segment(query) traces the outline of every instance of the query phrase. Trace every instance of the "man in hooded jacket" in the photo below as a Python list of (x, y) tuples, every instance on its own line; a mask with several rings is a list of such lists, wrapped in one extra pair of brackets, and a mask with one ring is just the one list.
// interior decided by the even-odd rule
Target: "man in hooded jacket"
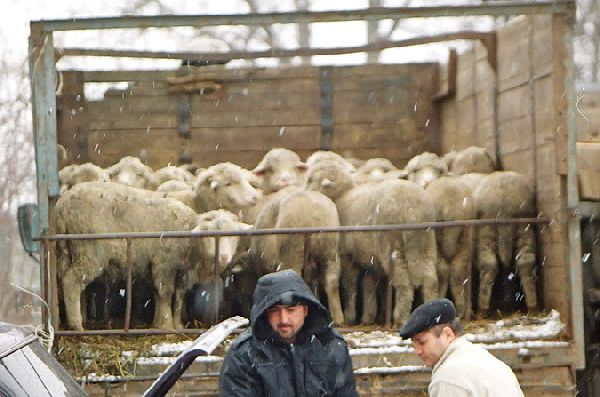
[(330, 316), (327, 310), (314, 296), (305, 282), (292, 269), (265, 275), (258, 280), (254, 294), (251, 312), (251, 326), (235, 340), (224, 360), (220, 376), (220, 396), (321, 397), (330, 396), (357, 397), (351, 359), (344, 338), (331, 328)]

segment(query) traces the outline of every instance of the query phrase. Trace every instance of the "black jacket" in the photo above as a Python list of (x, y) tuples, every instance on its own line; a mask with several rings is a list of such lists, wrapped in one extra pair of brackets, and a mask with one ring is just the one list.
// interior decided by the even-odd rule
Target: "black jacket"
[[(220, 396), (310, 397), (323, 397), (327, 396), (354, 397), (358, 396), (356, 389), (350, 356), (344, 338), (331, 328), (329, 313), (313, 295), (302, 279), (294, 271), (283, 271), (270, 274), (259, 279), (254, 295), (254, 302), (251, 313), (251, 328), (240, 335), (234, 342), (223, 363), (220, 378)], [(290, 300), (295, 301), (299, 299), (308, 304), (308, 314), (294, 344), (286, 344), (271, 327), (264, 316), (266, 309), (276, 304)]]

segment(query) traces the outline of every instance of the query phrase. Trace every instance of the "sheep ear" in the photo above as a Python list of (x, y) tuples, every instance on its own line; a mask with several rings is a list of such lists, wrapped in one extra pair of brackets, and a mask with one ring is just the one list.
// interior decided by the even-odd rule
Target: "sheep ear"
[(308, 168), (307, 164), (303, 162), (299, 162), (296, 166), (297, 170), (300, 172), (306, 172)]
[(214, 191), (219, 186), (219, 182), (214, 180), (210, 182), (210, 189)]
[(328, 187), (332, 185), (333, 183), (332, 181), (327, 178), (324, 178), (321, 182), (321, 186), (324, 187)]
[(408, 170), (404, 169), (400, 170), (398, 170), (397, 177), (399, 179), (407, 179), (407, 178), (409, 174)]
[(264, 165), (260, 164), (251, 172), (254, 174), (258, 176), (264, 176), (265, 172), (265, 168)]

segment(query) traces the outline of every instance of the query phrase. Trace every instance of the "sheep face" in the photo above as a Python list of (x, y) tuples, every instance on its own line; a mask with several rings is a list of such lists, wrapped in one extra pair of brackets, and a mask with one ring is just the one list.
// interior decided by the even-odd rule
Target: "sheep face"
[(156, 188), (152, 169), (144, 164), (136, 157), (127, 156), (122, 158), (118, 163), (112, 166), (107, 169), (110, 175), (111, 180), (127, 186), (139, 188)]
[(270, 150), (259, 164), (253, 171), (254, 174), (263, 178), (263, 185), (264, 193), (267, 194), (278, 191), (289, 186), (298, 186), (302, 184), (304, 179), (304, 175), (307, 169), (307, 165), (301, 161), (298, 155), (292, 151), (285, 149), (278, 148)]
[(243, 174), (240, 167), (231, 163), (222, 163), (211, 167), (199, 175), (195, 186), (194, 193), (197, 199), (207, 199), (201, 196), (210, 196), (211, 205), (237, 212), (239, 209), (256, 205), (259, 195), (258, 191), (253, 187), (250, 184)]
[[(239, 236), (227, 236), (219, 238), (219, 250), (217, 255), (216, 246), (216, 242), (214, 237), (200, 238), (201, 250), (207, 258), (211, 259), (216, 258), (218, 274), (221, 275), (225, 272), (227, 266), (232, 260), (236, 252), (240, 238)], [(221, 210), (214, 210), (197, 216), (197, 225), (192, 231), (237, 231), (250, 229), (253, 226), (240, 222), (238, 217), (229, 211)]]
[(345, 192), (351, 189), (354, 185), (352, 175), (347, 168), (334, 161), (325, 161), (315, 165), (315, 166), (310, 169), (306, 177), (306, 181), (305, 186), (307, 190), (317, 191), (335, 201)]

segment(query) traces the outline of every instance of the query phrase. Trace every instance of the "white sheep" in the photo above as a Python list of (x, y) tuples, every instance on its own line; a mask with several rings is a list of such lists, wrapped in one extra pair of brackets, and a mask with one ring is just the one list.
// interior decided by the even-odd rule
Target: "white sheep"
[[(195, 227), (215, 229), (206, 217), (199, 216), (191, 209), (175, 200), (156, 197), (156, 193), (108, 182), (86, 182), (78, 185), (61, 196), (56, 205), (57, 233), (99, 233), (153, 231), (178, 231), (191, 230)], [(153, 325), (158, 328), (182, 327), (181, 312), (185, 292), (195, 280), (200, 280), (208, 274), (207, 267), (211, 269), (215, 254), (214, 248), (210, 249), (210, 242), (200, 242), (196, 239), (133, 239), (131, 245), (131, 258), (134, 274), (144, 276), (151, 275), (155, 290), (155, 312)], [(109, 239), (90, 241), (69, 240), (60, 242), (58, 253), (58, 269), (62, 285), (68, 327), (79, 330), (83, 329), (80, 301), (81, 294), (87, 285), (104, 273), (112, 274), (113, 279), (123, 276), (127, 261), (126, 241)], [(224, 270), (225, 261), (232, 256), (233, 243), (224, 243), (218, 254), (220, 272)], [(224, 225), (235, 230), (243, 229), (247, 226), (231, 222), (227, 219), (217, 225)]]
[[(302, 275), (308, 284), (317, 287), (324, 287), (329, 307), (333, 321), (338, 324), (342, 324), (344, 319), (339, 295), (340, 263), (337, 255), (339, 238), (337, 233), (312, 234), (307, 254), (309, 263), (304, 267), (304, 239), (302, 235), (279, 235), (257, 236), (252, 238), (250, 253), (255, 264), (256, 274), (261, 275), (278, 270), (291, 269)], [(318, 192), (301, 190), (288, 193), (285, 189), (273, 195), (270, 200), (264, 205), (256, 219), (255, 229), (278, 228), (339, 227), (339, 220), (335, 204), (328, 197)]]
[(451, 173), (461, 175), (463, 174), (476, 173), (488, 174), (496, 170), (496, 165), (494, 160), (487, 150), (481, 147), (471, 146), (456, 153), (452, 161), (449, 170)]
[(260, 181), (263, 195), (258, 199), (256, 205), (243, 210), (242, 219), (247, 223), (254, 223), (258, 214), (262, 208), (270, 199), (273, 194), (283, 189), (292, 190), (303, 184), (304, 180), (304, 176), (307, 166), (299, 157), (296, 153), (290, 150), (281, 148), (275, 148), (267, 152), (259, 163), (252, 172)]
[(78, 165), (74, 164), (63, 167), (58, 173), (60, 186), (60, 190), (61, 194), (77, 184), (85, 182), (101, 181), (106, 182), (110, 181), (110, 176), (108, 172), (102, 168), (91, 163), (83, 163), (85, 164)]
[(203, 171), (198, 174), (194, 187), (194, 209), (199, 213), (222, 208), (237, 214), (244, 208), (256, 205), (260, 193), (251, 185), (245, 177), (241, 167), (227, 162), (214, 165)]
[(373, 158), (369, 159), (357, 169), (353, 177), (355, 183), (359, 184), (363, 183), (380, 182), (384, 180), (389, 172), (397, 171), (397, 168), (392, 164), (390, 160), (383, 158)]
[(299, 156), (294, 152), (290, 150), (281, 148), (275, 148), (267, 152), (261, 161), (253, 171), (254, 174), (263, 178), (263, 189), (265, 196), (289, 186), (299, 186), (303, 184), (305, 172), (307, 168), (306, 164), (300, 160)]
[[(346, 322), (355, 322), (356, 316), (357, 284), (361, 270), (367, 275), (362, 279), (363, 297), (362, 322), (368, 324), (373, 323), (377, 314), (377, 300), (375, 296), (376, 287), (370, 283), (385, 275), (390, 277), (395, 290), (395, 306), (393, 310), (393, 321), (395, 326), (399, 326), (406, 320), (411, 309), (415, 289), (421, 289), (425, 302), (434, 299), (438, 296), (438, 281), (436, 269), (437, 251), (434, 230), (414, 230), (395, 233), (383, 232), (355, 233), (345, 233), (340, 239), (340, 252), (342, 263), (342, 285), (345, 292), (344, 303), (344, 317)], [(319, 191), (331, 198), (336, 203), (341, 225), (347, 226), (366, 225), (381, 225), (415, 223), (435, 221), (435, 209), (421, 187), (412, 182), (401, 180), (390, 180), (379, 183), (364, 184), (356, 187), (348, 170), (332, 162), (324, 163), (312, 167), (307, 174), (306, 188), (312, 190)]]
[(168, 181), (180, 181), (189, 183), (193, 182), (194, 176), (192, 173), (180, 167), (174, 166), (167, 166), (162, 168), (161, 168), (154, 172), (154, 183), (158, 186)]
[[(465, 301), (466, 296), (465, 286), (467, 282), (471, 282), (470, 266), (472, 259), (474, 238), (473, 227), (458, 227), (436, 228), (436, 234), (438, 245), (438, 261), (439, 295), (445, 297), (449, 288), (459, 316), (464, 317), (470, 308), (466, 308)], [(451, 176), (444, 176), (430, 182), (424, 190), (432, 201), (436, 209), (436, 221), (457, 221), (477, 218), (477, 211), (471, 188), (461, 177)]]
[(429, 152), (425, 152), (411, 158), (404, 169), (407, 174), (408, 180), (415, 182), (424, 187), (432, 181), (448, 174), (447, 163), (436, 154)]
[[(489, 310), (492, 287), (500, 266), (506, 269), (510, 269), (514, 265), (521, 280), (521, 284), (524, 291), (528, 310), (534, 310), (537, 305), (536, 278), (536, 245), (534, 229), (531, 225), (518, 225), (496, 226), (491, 225), (479, 227), (478, 267), (480, 274), (479, 311), (482, 314)], [(527, 217), (535, 217), (535, 200), (533, 192), (524, 176), (513, 171), (497, 171), (483, 177), (475, 190), (474, 195), (477, 205), (479, 217), (495, 219)]]
[(154, 172), (149, 166), (145, 165), (137, 157), (127, 156), (120, 159), (118, 163), (106, 168), (110, 175), (111, 181), (120, 183), (127, 186), (152, 190), (159, 186), (154, 176)]

